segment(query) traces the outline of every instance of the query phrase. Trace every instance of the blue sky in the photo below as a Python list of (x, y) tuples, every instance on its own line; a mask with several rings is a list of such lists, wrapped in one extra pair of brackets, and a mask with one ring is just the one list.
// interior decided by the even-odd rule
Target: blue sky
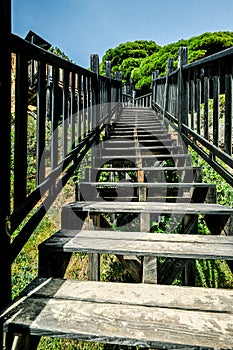
[(55, 46), (59, 47), (63, 51), (76, 63), (84, 67), (89, 67), (89, 54), (98, 53), (101, 58), (107, 49), (116, 47), (119, 43), (141, 39), (153, 40), (160, 46), (201, 34), (208, 31), (233, 31), (233, 0), (222, 0), (217, 2), (213, 0), (194, 0), (190, 1), (184, 0), (114, 0), (13, 0), (12, 10), (13, 14), (12, 31), (23, 38), (30, 29), (34, 31)]

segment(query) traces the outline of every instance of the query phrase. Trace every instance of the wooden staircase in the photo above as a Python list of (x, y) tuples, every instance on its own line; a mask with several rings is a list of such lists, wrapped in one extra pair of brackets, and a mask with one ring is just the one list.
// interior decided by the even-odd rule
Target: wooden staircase
[[(39, 246), (39, 276), (16, 301), (5, 310), (1, 316), (1, 323), (3, 328), (2, 349), (36, 349), (41, 336), (48, 336), (158, 349), (233, 349), (233, 291), (195, 287), (195, 259), (223, 259), (230, 263), (233, 259), (232, 217), (233, 210), (221, 205), (216, 204), (216, 185), (201, 183), (201, 168), (191, 166), (191, 158), (183, 144), (174, 133), (169, 131), (158, 115), (147, 109), (125, 109), (120, 117), (110, 128), (106, 128), (105, 138), (95, 148), (92, 167), (86, 173), (86, 179), (76, 187), (77, 202), (68, 204), (62, 208), (62, 228)], [(116, 254), (137, 283), (122, 283), (100, 282), (100, 254)], [(89, 281), (65, 280), (63, 277), (73, 252), (85, 252), (89, 254)], [(198, 221), (200, 217), (204, 219), (211, 234), (203, 235), (198, 232)], [(167, 231), (162, 234), (155, 231), (162, 222), (167, 222)], [(182, 274), (183, 286), (172, 285), (178, 274)], [(84, 221), (89, 223), (83, 229)], [(157, 259), (163, 257), (162, 263)]]

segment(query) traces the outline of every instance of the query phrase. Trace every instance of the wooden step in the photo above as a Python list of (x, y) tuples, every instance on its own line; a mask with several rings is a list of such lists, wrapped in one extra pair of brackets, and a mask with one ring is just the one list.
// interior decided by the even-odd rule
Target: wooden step
[[(135, 149), (135, 140), (117, 140), (113, 138), (109, 139), (104, 140), (102, 143), (99, 143), (99, 147), (103, 142), (103, 146), (106, 147), (112, 147), (110, 148), (116, 147), (129, 148), (134, 147)], [(174, 140), (168, 138), (161, 141), (159, 140), (145, 140), (138, 145), (142, 146), (143, 145), (144, 147), (159, 146), (171, 146), (174, 144)]]
[(141, 133), (143, 134), (146, 133), (155, 133), (158, 131), (162, 131), (167, 132), (163, 125), (150, 125), (147, 129), (146, 123), (144, 126), (140, 125), (136, 126), (127, 126), (123, 128), (115, 127), (114, 125), (112, 132), (112, 133), (121, 134), (130, 133), (135, 134), (135, 131), (137, 135)]
[[(143, 132), (139, 132), (137, 135), (138, 139), (147, 139), (160, 138), (162, 137), (167, 138), (167, 132), (164, 130), (160, 130), (153, 133), (149, 133), (145, 131)], [(124, 133), (126, 134), (118, 133), (113, 131), (108, 133), (108, 137), (112, 137), (116, 139), (123, 139), (121, 138), (128, 139), (135, 139), (135, 137), (133, 133)]]
[[(166, 139), (170, 136), (168, 132), (162, 131), (163, 132), (158, 132), (156, 135), (152, 134), (139, 135), (138, 139), (139, 139), (140, 142), (147, 140), (149, 141), (160, 140)], [(109, 134), (109, 137), (106, 139), (112, 139), (119, 140), (119, 141), (127, 139), (130, 140), (134, 140), (135, 138), (134, 136), (129, 134), (130, 135), (120, 135), (116, 136)]]
[(202, 177), (202, 167), (182, 166), (170, 166), (172, 165), (165, 166), (163, 162), (155, 162), (154, 166), (148, 167), (138, 167), (132, 166), (133, 162), (128, 166), (123, 167), (121, 163), (118, 167), (110, 167), (111, 164), (106, 164), (101, 167), (94, 167), (90, 169), (86, 169), (85, 179), (90, 182), (99, 180), (99, 177), (104, 174), (110, 177), (110, 175), (113, 182), (116, 177), (118, 179), (120, 175), (122, 179), (123, 178), (138, 178), (138, 175), (144, 173), (144, 182), (163, 182), (168, 179), (168, 181), (179, 182), (200, 182)]
[(157, 128), (164, 127), (160, 122), (154, 122), (154, 121), (149, 124), (147, 123), (149, 122), (145, 122), (129, 124), (123, 123), (125, 122), (118, 121), (117, 123), (113, 124), (113, 129), (116, 131), (125, 131), (135, 129), (135, 128), (140, 129), (149, 130)]
[[(76, 202), (68, 204), (62, 208), (62, 228), (73, 229), (80, 229), (82, 226), (85, 219), (89, 216), (96, 218), (100, 214), (115, 214), (115, 218), (117, 214), (125, 214), (127, 219), (124, 223), (124, 225), (129, 225), (131, 231), (130, 224), (132, 223), (138, 218), (143, 221), (143, 217), (147, 217), (146, 221), (149, 228), (151, 227), (153, 220), (155, 221), (164, 216), (168, 217), (171, 225), (171, 230), (174, 230), (178, 226), (177, 219), (181, 223), (183, 219), (191, 216), (194, 220), (202, 215), (211, 233), (217, 235), (226, 232), (232, 232), (232, 227), (233, 209), (221, 205), (202, 203), (178, 203), (180, 202), (171, 203), (163, 201), (161, 202), (144, 202), (100, 201), (90, 202)], [(122, 225), (121, 222), (117, 219), (116, 224), (117, 226)]]
[(150, 347), (158, 349), (227, 349), (233, 349), (233, 309), (232, 305), (233, 291), (201, 288), (139, 284), (128, 284), (104, 282), (78, 281), (58, 279), (47, 279), (39, 278), (34, 281), (25, 293), (0, 316), (1, 325), (7, 336), (4, 339), (2, 348), (9, 349), (10, 339), (17, 347), (17, 339), (23, 342), (20, 335), (25, 338), (24, 350), (31, 350), (29, 335), (33, 342), (33, 336), (45, 336), (66, 338), (122, 345)]
[(99, 173), (104, 172), (108, 173), (120, 172), (125, 173), (142, 171), (146, 174), (155, 174), (162, 171), (169, 173), (186, 174), (193, 176), (198, 173), (200, 174), (202, 169), (201, 167), (183, 166), (164, 166), (164, 164), (147, 167), (121, 167), (123, 166), (115, 167), (111, 167), (110, 165), (106, 166), (98, 167), (92, 167), (91, 172), (95, 173)]
[(107, 155), (109, 156), (114, 155), (118, 155), (120, 156), (125, 154), (134, 155), (139, 154), (142, 156), (146, 154), (149, 155), (169, 154), (173, 155), (174, 154), (183, 153), (183, 148), (180, 146), (163, 146), (165, 145), (159, 146), (140, 146), (136, 148), (134, 147), (123, 148), (121, 147), (110, 147), (104, 144), (102, 145), (104, 146), (100, 149), (101, 155)]
[(88, 183), (90, 182), (83, 182), (79, 184), (82, 185), (87, 185), (91, 187), (115, 187), (113, 188), (122, 187), (133, 187), (160, 188), (179, 188), (189, 190), (193, 188), (216, 188), (216, 184), (204, 183), (194, 183), (196, 182), (190, 183), (161, 183), (151, 183), (143, 182), (145, 183), (133, 182), (127, 182), (121, 181), (123, 182), (94, 182)]
[(169, 234), (138, 232), (130, 232), (98, 230), (70, 230), (62, 229), (53, 235), (39, 246), (40, 253), (44, 258), (46, 253), (48, 255), (43, 264), (45, 268), (49, 258), (49, 254), (53, 252), (78, 252), (108, 254), (129, 255), (147, 256), (168, 257), (187, 259), (214, 259), (233, 260), (233, 236), (194, 235), (178, 234)]
[(147, 213), (170, 214), (174, 214), (201, 215), (224, 215), (228, 216), (233, 215), (233, 209), (227, 207), (222, 205), (216, 204), (208, 204), (204, 203), (200, 205), (200, 203), (191, 203), (187, 204), (179, 203), (158, 203), (136, 202), (125, 202), (123, 206), (121, 202), (116, 201), (113, 203), (107, 203), (103, 202), (77, 202), (71, 203), (63, 207), (64, 211), (66, 209), (71, 210), (75, 212), (102, 213)]
[[(178, 163), (177, 166), (183, 166), (185, 165), (190, 166), (191, 164), (191, 156), (187, 154), (160, 154), (152, 155), (154, 154), (150, 154), (142, 157), (142, 162), (145, 164), (147, 160), (151, 160), (153, 162), (154, 160), (154, 163), (159, 160), (162, 161), (171, 161), (174, 163)], [(111, 160), (112, 162), (120, 159), (123, 164), (123, 159), (127, 160), (132, 162), (132, 161), (136, 162), (139, 157), (138, 155), (128, 154), (127, 153), (122, 155), (114, 154), (116, 155), (110, 153), (109, 155), (103, 155), (100, 157), (95, 157), (95, 160), (96, 164), (102, 163)]]
[(119, 200), (121, 197), (124, 201), (128, 195), (128, 201), (140, 199), (142, 195), (142, 189), (146, 189), (146, 193), (143, 192), (144, 200), (151, 200), (164, 201), (164, 198), (171, 200), (172, 198), (180, 203), (183, 198), (185, 202), (192, 199), (196, 202), (204, 202), (208, 195), (214, 194), (216, 190), (216, 185), (212, 184), (204, 183), (159, 183), (143, 183), (126, 181), (122, 180), (121, 182), (85, 182), (77, 183), (76, 188), (77, 200), (84, 200), (88, 201), (101, 199), (110, 200)]

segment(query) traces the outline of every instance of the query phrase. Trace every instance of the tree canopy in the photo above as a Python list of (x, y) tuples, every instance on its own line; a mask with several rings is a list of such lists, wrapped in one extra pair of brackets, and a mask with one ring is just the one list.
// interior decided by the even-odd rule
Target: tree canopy
[(189, 51), (189, 63), (213, 54), (233, 46), (233, 32), (225, 31), (221, 32), (208, 32), (191, 38), (186, 40), (182, 39), (174, 43), (163, 46), (159, 46), (153, 41), (139, 40), (132, 42), (128, 42), (120, 44), (116, 48), (107, 50), (100, 65), (100, 70), (101, 74), (105, 74), (105, 61), (111, 61), (112, 65), (112, 72), (118, 71), (122, 71), (123, 82), (128, 84), (133, 83), (139, 95), (150, 91), (151, 83), (151, 76), (153, 71), (159, 70), (161, 76), (165, 74), (167, 65), (167, 61), (169, 57), (174, 57), (174, 66), (177, 67), (178, 59), (178, 51), (180, 46), (187, 46)]

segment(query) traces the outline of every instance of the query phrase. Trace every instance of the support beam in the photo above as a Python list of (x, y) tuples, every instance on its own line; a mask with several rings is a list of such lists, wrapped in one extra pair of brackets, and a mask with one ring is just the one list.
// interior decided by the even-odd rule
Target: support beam
[(0, 310), (7, 306), (11, 299), (11, 275), (10, 252), (10, 239), (9, 232), (10, 221), (9, 217), (10, 213), (10, 171), (11, 149), (11, 54), (9, 48), (9, 41), (11, 33), (11, 1), (7, 0), (2, 0), (0, 3), (0, 41), (1, 45), (0, 66), (0, 104), (1, 108), (0, 147), (0, 166), (1, 170), (0, 175), (0, 209), (1, 207), (0, 216), (0, 279), (1, 283), (0, 288)]

